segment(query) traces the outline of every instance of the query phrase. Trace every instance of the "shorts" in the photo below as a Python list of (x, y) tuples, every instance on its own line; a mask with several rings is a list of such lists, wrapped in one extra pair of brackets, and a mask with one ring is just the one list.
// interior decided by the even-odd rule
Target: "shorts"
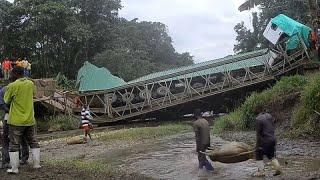
[(264, 145), (256, 150), (256, 159), (259, 160), (263, 160), (263, 157), (264, 155), (270, 160), (274, 158), (275, 158), (275, 153), (276, 149), (275, 147), (275, 143), (271, 143), (271, 144)]
[(89, 124), (84, 124), (80, 127), (82, 128), (84, 132), (89, 132), (91, 128)]

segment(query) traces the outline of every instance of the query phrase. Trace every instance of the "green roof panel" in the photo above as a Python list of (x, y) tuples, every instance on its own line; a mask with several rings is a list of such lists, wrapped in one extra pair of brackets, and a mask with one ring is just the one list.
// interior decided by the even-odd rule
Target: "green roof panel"
[(109, 70), (105, 68), (99, 68), (92, 64), (86, 61), (83, 66), (78, 72), (77, 79), (77, 85), (79, 85), (79, 90), (80, 92), (84, 92), (100, 90), (104, 90), (120, 86), (126, 84), (126, 82), (122, 79), (111, 74)]

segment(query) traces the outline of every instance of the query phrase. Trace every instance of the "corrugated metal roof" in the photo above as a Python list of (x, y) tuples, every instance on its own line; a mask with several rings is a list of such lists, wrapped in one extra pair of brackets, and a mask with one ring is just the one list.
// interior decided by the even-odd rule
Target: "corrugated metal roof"
[[(222, 58), (204, 62), (192, 65), (186, 66), (181, 67), (164, 71), (153, 73), (128, 82), (128, 84), (135, 83), (163, 76), (174, 73), (191, 69), (208, 65), (213, 63), (225, 61), (236, 58), (239, 58), (244, 56), (253, 55), (257, 53), (265, 52), (266, 54), (257, 57), (244, 60), (233, 63), (227, 64), (220, 66), (204, 70), (191, 73), (173, 78), (173, 80), (185, 78), (183, 77), (191, 77), (217, 73), (222, 72), (239, 69), (245, 67), (252, 67), (256, 66), (263, 65), (268, 58), (269, 60), (270, 54), (266, 52), (269, 50), (265, 49), (262, 49), (264, 50), (260, 50), (247, 53), (239, 54), (240, 55), (229, 56)], [(162, 80), (164, 81), (171, 80), (171, 77), (170, 79)]]

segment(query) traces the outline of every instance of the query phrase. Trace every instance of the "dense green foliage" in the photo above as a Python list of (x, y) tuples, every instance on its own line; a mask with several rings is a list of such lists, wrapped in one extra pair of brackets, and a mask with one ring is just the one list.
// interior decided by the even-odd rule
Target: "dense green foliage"
[(56, 131), (64, 131), (77, 129), (79, 126), (80, 121), (76, 118), (71, 116), (63, 115), (59, 115), (57, 116), (53, 116), (46, 118), (47, 119), (37, 121), (38, 130), (41, 132)]
[(292, 135), (299, 136), (309, 136), (311, 135), (315, 137), (319, 137), (320, 135), (320, 80), (320, 76), (319, 74), (313, 77), (312, 77), (310, 82), (303, 90), (301, 94), (301, 100), (300, 105), (293, 115), (293, 121), (292, 125), (295, 130)]
[(59, 72), (57, 76), (55, 78), (56, 81), (58, 86), (63, 89), (66, 90), (75, 90), (73, 89), (77, 86), (75, 86), (75, 82), (69, 79), (64, 75)]
[(172, 45), (172, 40), (168, 34), (164, 24), (157, 22), (137, 22), (136, 20), (128, 21), (124, 19), (121, 19), (118, 24), (119, 30), (116, 38), (113, 43), (114, 47), (112, 49), (108, 49), (98, 54), (95, 58), (95, 63), (98, 65), (108, 67), (110, 71), (118, 75), (127, 81), (149, 73), (174, 67), (188, 65), (193, 62), (192, 57), (187, 53), (180, 54), (175, 51)]
[(254, 110), (259, 106), (264, 106), (269, 104), (272, 102), (279, 100), (279, 98), (292, 93), (299, 92), (304, 88), (308, 81), (306, 77), (298, 75), (294, 76), (288, 77), (283, 78), (275, 84), (275, 86), (260, 93), (252, 93), (241, 106), (229, 115), (222, 117), (218, 119), (214, 126), (214, 132), (219, 133), (225, 130), (247, 130), (254, 129), (255, 123), (255, 118), (257, 115)]
[(253, 7), (254, 2), (257, 2), (254, 4), (258, 5), (260, 11), (252, 13), (252, 29), (249, 27), (245, 27), (244, 22), (241, 22), (236, 25), (234, 29), (237, 34), (236, 40), (237, 42), (234, 47), (234, 52), (237, 53), (249, 52), (258, 49), (265, 48), (269, 45), (267, 41), (263, 36), (264, 30), (270, 20), (274, 17), (281, 13), (286, 15), (302, 23), (306, 24), (310, 24), (310, 20), (309, 15), (310, 11), (309, 10), (308, 4), (302, 1), (288, 0), (272, 0), (274, 1), (266, 0), (249, 0), (253, 2), (248, 3), (248, 7), (245, 9), (249, 9)]
[(26, 57), (32, 61), (32, 74), (36, 77), (51, 77), (56, 75), (60, 72), (70, 78), (74, 79), (78, 69), (82, 66), (83, 62), (87, 60), (108, 68), (114, 74), (119, 75), (126, 80), (130, 80), (134, 78), (148, 73), (165, 69), (169, 67), (174, 67), (193, 63), (192, 57), (188, 53), (178, 54), (172, 45), (172, 41), (167, 32), (167, 28), (164, 24), (156, 22), (139, 22), (136, 20), (129, 21), (118, 16), (118, 12), (122, 6), (120, 0), (16, 0), (11, 4), (5, 0), (0, 0), (0, 50), (2, 57)]

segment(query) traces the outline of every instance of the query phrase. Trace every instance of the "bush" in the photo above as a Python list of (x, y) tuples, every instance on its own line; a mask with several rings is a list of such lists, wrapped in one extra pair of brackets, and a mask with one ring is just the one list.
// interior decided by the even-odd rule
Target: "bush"
[(290, 94), (290, 93), (301, 92), (307, 84), (308, 82), (308, 78), (304, 76), (298, 75), (293, 76), (280, 78), (282, 79), (276, 83), (275, 86), (272, 87), (271, 92), (274, 93), (279, 96)]
[(50, 127), (50, 126), (47, 120), (37, 120), (37, 131), (40, 132), (48, 132), (48, 131)]
[(312, 112), (308, 109), (304, 107), (299, 107), (298, 109), (294, 111), (293, 115), (292, 126), (294, 127), (298, 127), (306, 122)]
[(266, 91), (260, 94), (256, 93), (250, 94), (252, 95), (248, 98), (246, 100), (240, 108), (239, 111), (240, 109), (241, 119), (243, 121), (239, 121), (240, 124), (238, 126), (241, 130), (250, 129), (252, 129), (254, 126), (255, 118), (257, 115), (255, 112), (255, 111), (258, 106), (262, 106), (272, 99), (272, 97), (269, 92), (271, 91)]
[(302, 93), (301, 97), (301, 101), (304, 106), (309, 109), (312, 110), (320, 111), (320, 75), (316, 76), (315, 76), (308, 85), (307, 85)]
[(67, 78), (66, 76), (60, 73), (59, 72), (55, 79), (57, 81), (57, 85), (62, 88), (66, 90), (74, 90), (75, 88), (75, 83)]
[(293, 116), (293, 123), (292, 123), (295, 133), (296, 136), (304, 136), (305, 134), (309, 134), (312, 136), (317, 137), (320, 133), (320, 124), (319, 120), (320, 118), (320, 114), (318, 114), (320, 111), (320, 75), (318, 74), (312, 78), (310, 82), (303, 90), (301, 94), (301, 102), (299, 107)]
[(46, 121), (47, 122), (49, 127), (48, 130), (51, 131), (64, 131), (77, 129), (79, 126), (79, 120), (71, 116), (57, 115), (59, 116), (53, 116), (49, 117)]
[(237, 111), (233, 112), (229, 115), (218, 118), (215, 122), (213, 127), (213, 131), (215, 134), (219, 134), (223, 132), (223, 131), (227, 131), (230, 130), (235, 129), (236, 124), (240, 121), (238, 118), (242, 116), (238, 113), (241, 111)]
[(215, 122), (214, 132), (221, 132), (225, 130), (231, 130), (235, 129), (240, 130), (247, 130), (254, 129), (255, 125), (255, 119), (257, 115), (255, 111), (258, 106), (264, 106), (272, 102), (277, 100), (281, 97), (288, 94), (298, 92), (302, 90), (308, 82), (308, 80), (306, 77), (299, 75), (294, 75), (296, 76), (284, 77), (279, 81), (270, 89), (268, 89), (260, 93), (255, 92), (250, 95), (242, 105), (231, 114), (217, 119), (216, 124)]

